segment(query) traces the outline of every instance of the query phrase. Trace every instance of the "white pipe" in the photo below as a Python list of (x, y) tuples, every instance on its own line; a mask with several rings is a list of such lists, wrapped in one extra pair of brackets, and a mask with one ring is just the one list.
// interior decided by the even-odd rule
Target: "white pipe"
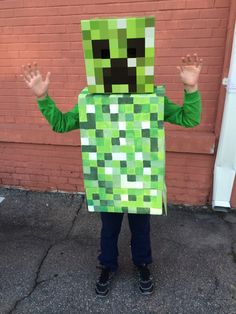
[(236, 25), (235, 23), (234, 33), (233, 44), (231, 56), (230, 67), (228, 79), (223, 79), (226, 81), (227, 87), (224, 110), (218, 147), (214, 170), (213, 193), (212, 207), (230, 207), (230, 200), (232, 192), (235, 177), (236, 169)]

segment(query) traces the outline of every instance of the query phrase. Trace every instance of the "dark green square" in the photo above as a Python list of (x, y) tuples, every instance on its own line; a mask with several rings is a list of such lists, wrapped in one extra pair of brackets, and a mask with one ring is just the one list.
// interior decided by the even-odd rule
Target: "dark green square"
[(136, 196), (134, 195), (129, 195), (128, 198), (129, 201), (136, 201)]
[(120, 167), (123, 168), (127, 168), (127, 161), (120, 161)]
[(85, 145), (87, 146), (82, 145), (82, 152), (97, 152), (97, 147), (94, 145), (87, 145), (89, 146)]
[(145, 20), (145, 27), (154, 27), (155, 25), (155, 18), (153, 17), (146, 17)]
[(136, 180), (136, 175), (127, 175), (127, 177), (128, 181), (133, 182), (137, 181)]
[(118, 99), (118, 104), (133, 104), (133, 97), (131, 97), (127, 95), (128, 96), (120, 97)]
[(106, 187), (106, 182), (104, 181), (100, 181), (99, 179), (98, 184), (98, 186), (101, 187)]
[(146, 195), (143, 197), (143, 200), (146, 202), (150, 202), (151, 198), (150, 196)]
[(93, 194), (93, 199), (95, 200), (99, 200), (100, 196), (99, 198), (99, 194)]
[(105, 153), (104, 155), (104, 159), (107, 160), (112, 160), (112, 154), (110, 153)]
[(87, 180), (96, 180), (98, 179), (97, 168), (98, 167), (91, 167), (90, 170), (90, 174), (84, 174), (84, 179)]
[(141, 113), (142, 111), (142, 105), (135, 104), (134, 107), (134, 112), (137, 113)]
[(148, 129), (143, 129), (142, 132), (142, 137), (146, 138), (150, 138), (150, 130)]
[(157, 152), (158, 150), (158, 139), (156, 138), (151, 138), (150, 140), (151, 148), (151, 152)]
[(120, 145), (120, 143), (119, 138), (112, 138), (112, 145)]
[(101, 206), (107, 206), (107, 200), (101, 200), (100, 202)]
[(128, 207), (121, 207), (123, 213), (128, 213)]
[(104, 136), (103, 130), (96, 130), (96, 137), (101, 138), (105, 137)]
[(143, 163), (143, 167), (151, 167), (151, 161), (147, 160), (144, 160)]
[(158, 119), (158, 113), (151, 113), (150, 116), (150, 121), (157, 121)]
[(89, 30), (85, 30), (81, 33), (83, 33), (83, 40), (91, 40), (91, 32)]
[(110, 113), (110, 109), (109, 105), (102, 105), (102, 112), (105, 113)]
[(126, 131), (122, 130), (119, 131), (119, 136), (122, 138), (126, 138)]
[(97, 163), (98, 167), (105, 167), (105, 161), (103, 160), (98, 160)]
[(95, 114), (89, 113), (87, 115), (87, 121), (86, 125), (87, 123), (87, 128), (94, 129), (96, 129), (96, 121)]
[(121, 200), (121, 199), (120, 195), (116, 194), (113, 196), (114, 200)]
[(158, 121), (158, 127), (159, 129), (163, 129), (164, 123), (164, 121)]
[(106, 189), (106, 193), (111, 194), (113, 194), (113, 188), (106, 188), (105, 191)]
[(112, 122), (117, 121), (119, 120), (119, 114), (111, 114), (111, 121), (114, 121)]
[(158, 181), (158, 175), (151, 175), (151, 181), (153, 182)]

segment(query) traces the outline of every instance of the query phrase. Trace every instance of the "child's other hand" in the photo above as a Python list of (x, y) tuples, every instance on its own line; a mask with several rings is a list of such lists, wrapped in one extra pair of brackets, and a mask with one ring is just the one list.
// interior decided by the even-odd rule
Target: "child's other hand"
[(33, 66), (31, 64), (25, 65), (22, 66), (22, 72), (23, 72), (22, 76), (28, 87), (29, 87), (36, 97), (40, 98), (44, 98), (47, 94), (48, 89), (50, 81), (49, 82), (50, 76), (50, 72), (47, 73), (45, 81), (43, 81), (42, 76), (39, 70), (38, 71), (37, 63), (34, 63)]
[(197, 90), (198, 88), (198, 81), (200, 73), (202, 66), (202, 59), (199, 59), (199, 58), (196, 52), (193, 56), (189, 55), (189, 53), (186, 57), (182, 57), (182, 65), (177, 67), (179, 71), (181, 79), (184, 85), (185, 90), (188, 92), (193, 92)]

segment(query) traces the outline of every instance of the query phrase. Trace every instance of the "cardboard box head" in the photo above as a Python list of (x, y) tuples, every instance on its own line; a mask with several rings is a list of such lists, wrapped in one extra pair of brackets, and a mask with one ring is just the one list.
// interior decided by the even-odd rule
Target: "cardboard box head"
[(155, 27), (154, 29), (155, 22), (154, 17), (135, 17), (131, 18), (107, 19), (81, 20), (83, 42), (88, 88), (89, 93), (153, 93), (154, 89), (154, 75)]

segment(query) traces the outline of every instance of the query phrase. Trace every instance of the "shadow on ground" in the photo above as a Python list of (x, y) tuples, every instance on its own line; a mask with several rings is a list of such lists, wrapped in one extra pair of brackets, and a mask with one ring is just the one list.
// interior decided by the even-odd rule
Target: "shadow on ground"
[(206, 208), (193, 208), (170, 206), (168, 217), (152, 216), (152, 242), (154, 262), (151, 267), (155, 283), (155, 292), (150, 296), (141, 296), (137, 288), (137, 273), (132, 264), (129, 245), (130, 237), (126, 216), (124, 221), (119, 242), (120, 256), (120, 266), (119, 271), (112, 284), (112, 289), (107, 299), (99, 299), (94, 292), (94, 285), (98, 274), (96, 258), (99, 250), (100, 220), (99, 214), (87, 212), (83, 196), (67, 194), (30, 192), (11, 189), (0, 189), (0, 196), (5, 198), (0, 204), (0, 313), (35, 314), (60, 314), (95, 313), (114, 314), (124, 313), (150, 314), (154, 313), (163, 314), (236, 314), (236, 214), (232, 212), (221, 214), (213, 213)]

